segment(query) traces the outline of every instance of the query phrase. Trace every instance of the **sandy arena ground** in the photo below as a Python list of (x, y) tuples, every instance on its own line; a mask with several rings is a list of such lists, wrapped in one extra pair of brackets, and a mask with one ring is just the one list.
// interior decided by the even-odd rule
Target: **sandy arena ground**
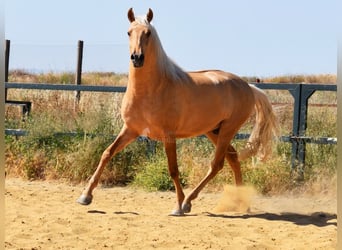
[[(56, 182), (31, 182), (11, 178), (6, 179), (5, 244), (6, 249), (152, 249), (278, 249), (336, 249), (337, 240), (336, 197), (321, 194), (313, 196), (291, 197), (287, 196), (265, 197), (253, 195), (251, 189), (238, 190), (229, 186), (224, 194), (202, 193), (193, 203), (192, 213), (182, 217), (167, 216), (174, 206), (175, 194), (171, 192), (147, 192), (130, 188), (96, 188), (93, 203), (88, 206), (81, 206), (75, 202), (84, 186), (73, 186)], [(249, 197), (251, 203), (248, 211), (242, 212), (246, 207)]]

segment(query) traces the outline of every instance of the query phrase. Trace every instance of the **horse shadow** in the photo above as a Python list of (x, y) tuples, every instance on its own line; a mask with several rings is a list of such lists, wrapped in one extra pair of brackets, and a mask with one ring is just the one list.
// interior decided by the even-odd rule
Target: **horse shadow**
[[(332, 225), (337, 227), (337, 222), (332, 220), (336, 220), (338, 215), (329, 213), (321, 212), (316, 212), (309, 214), (303, 214), (286, 212), (277, 214), (275, 213), (263, 212), (265, 213), (247, 214), (232, 215), (222, 214), (217, 214), (210, 212), (204, 212), (203, 214), (210, 217), (220, 218), (227, 219), (248, 219), (255, 218), (262, 219), (270, 221), (285, 221), (293, 223), (297, 225), (302, 226), (313, 225), (319, 227), (323, 227)], [(119, 215), (133, 215), (137, 216), (141, 214), (136, 212), (126, 211), (115, 211), (114, 214)], [(89, 210), (88, 213), (95, 214), (107, 214), (107, 212), (98, 210)], [(184, 217), (199, 216), (199, 214), (184, 214)]]
[[(136, 212), (124, 211), (114, 211), (116, 212), (112, 212), (117, 215), (128, 214), (134, 215), (138, 215), (140, 214)], [(94, 214), (107, 214), (107, 212), (100, 210), (88, 210), (87, 213)]]
[(337, 219), (337, 215), (323, 212), (315, 212), (311, 214), (302, 214), (286, 212), (278, 214), (265, 212), (266, 213), (235, 215), (217, 214), (206, 212), (207, 216), (212, 217), (217, 217), (227, 219), (244, 219), (257, 218), (272, 221), (284, 221), (291, 222), (297, 225), (301, 226), (314, 225), (319, 227), (323, 227), (331, 225), (337, 226), (337, 222), (331, 222), (331, 220)]

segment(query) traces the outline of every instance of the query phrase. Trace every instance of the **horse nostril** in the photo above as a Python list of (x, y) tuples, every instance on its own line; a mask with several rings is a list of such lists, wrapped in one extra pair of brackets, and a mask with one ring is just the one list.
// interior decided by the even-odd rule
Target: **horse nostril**
[(132, 63), (133, 61), (133, 65), (136, 67), (140, 67), (143, 66), (144, 60), (144, 54), (140, 54), (135, 53), (131, 54), (131, 58), (130, 56)]
[(138, 54), (134, 53), (131, 55), (131, 59), (134, 60), (140, 60), (144, 58), (144, 55), (142, 54)]

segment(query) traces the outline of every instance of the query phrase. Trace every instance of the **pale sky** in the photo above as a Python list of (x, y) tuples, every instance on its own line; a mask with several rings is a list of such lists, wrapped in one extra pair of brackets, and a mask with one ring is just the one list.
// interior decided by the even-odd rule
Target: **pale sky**
[(133, 1), (105, 0), (98, 1), (90, 0), (61, 0), (57, 1), (35, 0), (6, 0), (5, 5), (5, 38), (11, 40), (11, 48), (10, 69), (25, 69), (31, 71), (74, 71), (76, 66), (77, 40), (85, 40), (83, 71), (96, 71), (127, 72), (129, 59), (127, 31), (129, 24), (126, 11), (132, 6), (137, 15), (145, 14), (150, 7), (154, 13), (153, 23), (158, 33), (166, 53), (185, 70), (220, 69), (244, 76), (271, 76), (289, 74), (307, 74), (336, 73), (337, 65), (337, 36), (339, 27), (337, 19), (342, 5), (338, 0), (316, 1), (303, 0), (273, 1), (269, 0), (247, 1), (213, 0), (209, 1), (191, 0), (178, 0), (168, 1), (152, 0), (148, 1), (138, 0)]

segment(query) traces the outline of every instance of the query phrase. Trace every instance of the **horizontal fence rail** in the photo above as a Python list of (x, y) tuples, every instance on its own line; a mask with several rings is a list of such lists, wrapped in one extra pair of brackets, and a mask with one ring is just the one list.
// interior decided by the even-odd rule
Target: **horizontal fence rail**
[[(337, 144), (337, 138), (331, 137), (300, 137), (300, 138), (293, 136), (280, 136), (278, 141), (287, 142), (292, 142), (296, 141), (303, 140), (307, 143), (320, 144)], [(116, 137), (115, 135), (101, 134), (88, 133), (78, 132), (56, 132), (52, 135), (58, 137), (64, 137), (68, 136), (73, 137), (96, 137), (100, 136), (105, 137), (109, 137), (113, 139), (113, 141)], [(5, 134), (8, 135), (21, 137), (19, 136), (27, 136), (29, 135), (29, 131), (20, 129), (5, 129)], [(245, 133), (239, 133), (235, 135), (234, 139), (248, 139), (250, 135), (251, 134)], [(206, 139), (206, 135), (201, 135), (203, 136), (198, 136)], [(142, 136), (138, 137), (146, 140), (146, 137)]]
[(117, 92), (122, 93), (126, 91), (126, 87), (116, 86), (107, 86), (85, 85), (78, 85), (64, 84), (60, 84), (32, 83), (18, 83), (12, 82), (10, 83), (6, 82), (5, 84), (5, 88), (8, 89), (27, 89), (44, 90), (48, 90), (69, 91), (80, 91), (101, 92)]
[[(87, 85), (83, 85), (61, 84), (37, 83), (31, 83), (9, 82), (5, 82), (5, 89), (26, 89), (49, 90), (72, 91), (81, 91), (104, 92), (120, 92), (122, 93), (126, 91), (126, 87), (122, 86), (109, 86)], [(288, 83), (284, 84), (272, 83), (250, 83), (262, 89), (273, 90), (289, 90), (287, 91), (296, 90), (300, 86), (304, 86), (305, 90), (322, 91), (337, 91), (337, 85), (333, 84), (328, 84), (324, 85), (322, 84), (308, 84)]]

